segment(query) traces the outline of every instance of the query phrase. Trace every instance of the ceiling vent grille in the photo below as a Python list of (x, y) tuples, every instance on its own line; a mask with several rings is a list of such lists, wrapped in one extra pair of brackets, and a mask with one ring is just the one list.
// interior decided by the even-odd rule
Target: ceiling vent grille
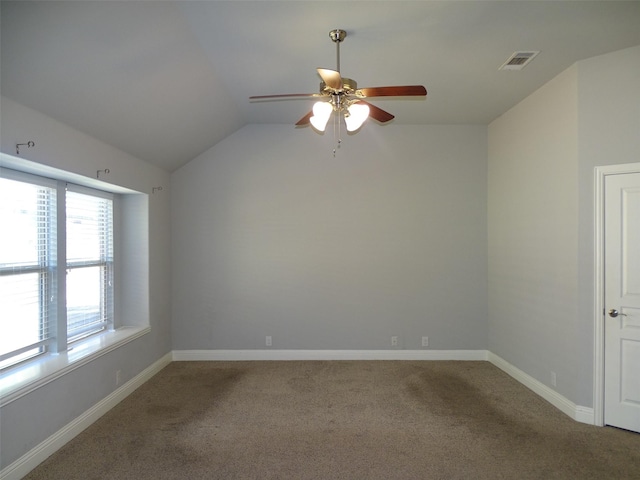
[(521, 51), (517, 52), (514, 52), (507, 60), (498, 70), (520, 70), (522, 69), (533, 60), (533, 58), (539, 54), (539, 51)]

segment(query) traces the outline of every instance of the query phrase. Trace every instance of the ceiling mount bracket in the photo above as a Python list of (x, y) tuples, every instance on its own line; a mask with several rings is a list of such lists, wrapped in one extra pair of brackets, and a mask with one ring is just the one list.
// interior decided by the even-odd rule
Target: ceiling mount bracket
[(347, 32), (343, 30), (339, 29), (334, 29), (329, 32), (329, 35), (332, 41), (336, 43), (342, 42), (346, 37), (347, 36)]

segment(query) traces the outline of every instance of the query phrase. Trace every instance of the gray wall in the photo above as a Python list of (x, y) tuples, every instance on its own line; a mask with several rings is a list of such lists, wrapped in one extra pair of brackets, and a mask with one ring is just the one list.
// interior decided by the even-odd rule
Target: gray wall
[(578, 62), (488, 126), (489, 206), (489, 350), (550, 387), (551, 370), (557, 373), (557, 391), (580, 406), (593, 406), (594, 260), (594, 166), (640, 162), (640, 89), (640, 46)]
[(577, 248), (579, 263), (579, 280), (578, 284), (580, 328), (577, 334), (577, 351), (584, 363), (578, 371), (579, 385), (578, 398), (593, 398), (593, 378), (591, 365), (593, 360), (594, 276), (593, 268), (595, 251), (594, 242), (594, 167), (600, 166), (640, 162), (640, 65), (640, 45), (608, 54), (591, 58), (578, 63), (578, 90), (579, 112), (578, 122), (579, 194), (579, 242)]
[(115, 372), (121, 370), (123, 383), (132, 378), (170, 351), (170, 220), (169, 216), (170, 186), (169, 174), (161, 170), (102, 143), (6, 98), (1, 98), (2, 152), (15, 156), (15, 144), (31, 139), (37, 144), (34, 148), (22, 150), (21, 157), (49, 166), (94, 178), (98, 169), (110, 168), (109, 182), (143, 192), (151, 192), (152, 186), (164, 185), (162, 193), (149, 198), (149, 284), (151, 332), (2, 407), (0, 414), (1, 447), (0, 468), (7, 466), (76, 418), (116, 389)]
[(575, 399), (577, 359), (574, 354), (577, 329), (577, 304), (578, 182), (576, 67), (573, 66), (496, 120), (489, 126), (489, 195), (488, 199), (489, 261), (489, 350), (548, 386), (552, 371), (556, 372), (559, 392), (571, 399)]
[(399, 336), (399, 349), (420, 349), (422, 336), (429, 336), (431, 349), (483, 349), (487, 348), (486, 267), (486, 126), (379, 126), (372, 122), (356, 135), (346, 135), (333, 158), (334, 138), (330, 128), (324, 136), (287, 125), (249, 125), (172, 174), (173, 274), (173, 349), (265, 349), (265, 335), (273, 336), (273, 349), (391, 349), (390, 336)]

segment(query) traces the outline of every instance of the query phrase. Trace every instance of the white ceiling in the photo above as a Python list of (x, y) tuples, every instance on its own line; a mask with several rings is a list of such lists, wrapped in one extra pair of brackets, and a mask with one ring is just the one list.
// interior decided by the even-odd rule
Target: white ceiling
[[(249, 95), (317, 92), (320, 79), (315, 72), (316, 67), (336, 68), (336, 50), (327, 33), (337, 27), (349, 32), (341, 47), (341, 73), (357, 80), (360, 87), (413, 84), (424, 84), (429, 92), (426, 99), (375, 99), (371, 102), (396, 115), (395, 124), (487, 124), (578, 60), (640, 44), (640, 1), (337, 1), (183, 1), (1, 2), (1, 94), (171, 172), (248, 123), (293, 124), (312, 108), (309, 100), (249, 102)], [(516, 50), (538, 50), (542, 51), (523, 71), (498, 71), (498, 67)], [(371, 120), (364, 128), (385, 129)], [(299, 135), (315, 134), (305, 127)]]

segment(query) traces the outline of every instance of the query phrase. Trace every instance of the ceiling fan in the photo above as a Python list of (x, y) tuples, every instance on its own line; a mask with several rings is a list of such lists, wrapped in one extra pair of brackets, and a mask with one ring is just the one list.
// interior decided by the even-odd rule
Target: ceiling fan
[(426, 87), (419, 85), (371, 87), (358, 89), (356, 80), (340, 76), (340, 43), (347, 37), (347, 32), (340, 29), (334, 29), (328, 33), (332, 41), (336, 44), (337, 60), (337, 70), (318, 68), (317, 71), (322, 80), (319, 93), (287, 94), (251, 96), (249, 100), (259, 100), (297, 98), (306, 97), (319, 99), (314, 105), (312, 111), (308, 113), (297, 122), (295, 126), (304, 126), (310, 124), (317, 130), (323, 132), (330, 117), (334, 111), (339, 116), (344, 116), (347, 131), (357, 131), (369, 116), (383, 124), (395, 118), (392, 114), (364, 100), (371, 97), (408, 96), (427, 96)]

